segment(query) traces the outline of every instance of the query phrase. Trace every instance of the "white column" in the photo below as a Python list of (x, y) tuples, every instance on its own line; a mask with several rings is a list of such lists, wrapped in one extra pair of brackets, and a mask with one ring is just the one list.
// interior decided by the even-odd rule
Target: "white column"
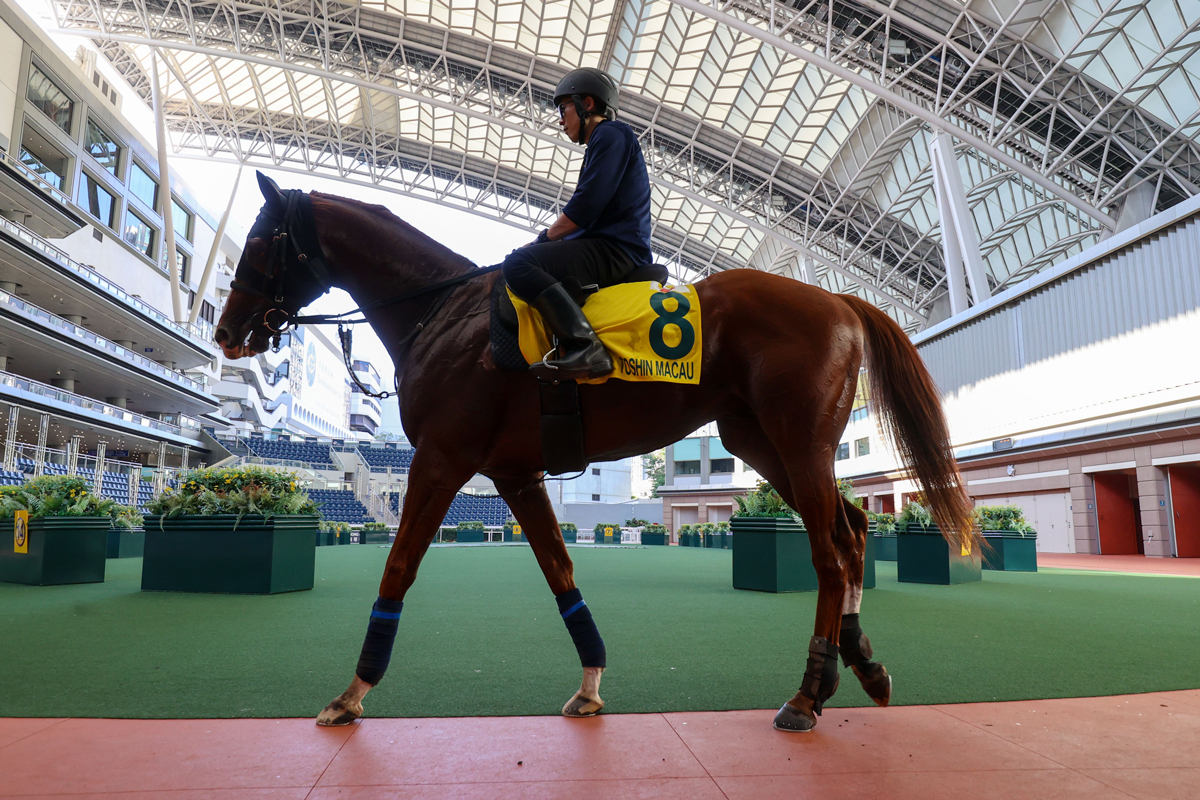
[(948, 287), (953, 315), (965, 311), (969, 304), (965, 289), (970, 286), (970, 296), (975, 304), (983, 302), (990, 294), (973, 219), (968, 206), (952, 139), (949, 134), (935, 130), (930, 141), (930, 155), (941, 228)]
[(155, 113), (157, 144), (162, 203), (162, 214), (164, 225), (164, 235), (170, 284), (173, 318), (177, 322), (184, 320), (180, 295), (180, 274), (176, 251), (172, 209), (172, 200), (167, 152), (167, 138), (162, 97), (159, 84), (157, 56), (156, 50), (151, 52), (151, 72), (154, 115)]
[(132, 468), (128, 474), (128, 500), (127, 504), (132, 507), (137, 508), (139, 504), (138, 491), (140, 484), (140, 470)]
[(182, 451), (181, 468), (181, 472), (186, 472), (189, 468), (190, 450), (191, 450), (190, 446), (184, 446)]
[(203, 297), (207, 290), (216, 258), (218, 254), (240, 181), (243, 165), (240, 163), (227, 205), (219, 222), (211, 249), (196, 291), (196, 299), (190, 312), (188, 322), (192, 325), (196, 324), (200, 311)]
[(10, 409), (8, 425), (6, 432), (4, 450), (4, 460), (3, 469), (10, 471), (15, 471), (16, 467), (16, 440), (18, 428), (20, 408), (14, 404)]
[(160, 442), (158, 452), (158, 463), (155, 478), (155, 488), (157, 494), (162, 494), (166, 486), (166, 468), (165, 464), (166, 454), (166, 442)]
[(44, 474), (44, 470), (50, 415), (42, 413), (40, 419), (38, 438), (35, 453), (35, 467), (34, 474), (36, 478)]
[(97, 451), (95, 464), (94, 481), (94, 491), (98, 496), (102, 496), (103, 486), (103, 478), (107, 444), (105, 440), (99, 439), (97, 445)]
[(72, 436), (68, 445), (68, 451), (67, 474), (73, 477), (77, 475), (79, 455), (82, 447), (83, 439), (82, 435), (77, 434)]

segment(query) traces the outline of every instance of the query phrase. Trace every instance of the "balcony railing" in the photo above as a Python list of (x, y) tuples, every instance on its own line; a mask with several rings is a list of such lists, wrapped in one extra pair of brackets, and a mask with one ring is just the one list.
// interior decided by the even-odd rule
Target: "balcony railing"
[(167, 419), (156, 419), (70, 392), (27, 378), (6, 372), (0, 372), (0, 386), (6, 386), (21, 390), (150, 429), (180, 435), (185, 431), (200, 432), (201, 424), (199, 420), (180, 414), (164, 415)]
[(59, 202), (70, 207), (74, 205), (68, 196), (58, 188), (51, 184), (19, 160), (0, 150), (0, 161), (17, 171), (27, 180), (33, 184), (40, 190), (50, 195)]
[(14, 311), (29, 320), (64, 331), (83, 341), (109, 352), (124, 360), (162, 377), (174, 383), (197, 392), (203, 392), (204, 388), (202, 384), (177, 371), (168, 368), (90, 331), (6, 292), (0, 291), (0, 305)]
[(216, 348), (212, 342), (213, 324), (199, 319), (196, 324), (174, 322), (157, 309), (130, 294), (89, 267), (73, 260), (67, 254), (19, 223), (0, 217), (0, 231), (9, 234), (62, 267), (75, 273), (101, 292), (149, 317), (173, 332), (191, 339), (208, 350)]

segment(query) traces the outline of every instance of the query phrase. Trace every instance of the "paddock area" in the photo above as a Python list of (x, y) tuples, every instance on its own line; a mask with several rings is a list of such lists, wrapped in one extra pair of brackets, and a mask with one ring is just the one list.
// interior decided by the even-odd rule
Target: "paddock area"
[[(318, 547), (315, 590), (270, 596), (140, 592), (140, 559), (109, 560), (105, 583), (46, 587), (0, 584), (0, 686), (0, 717), (197, 719), (313, 717), (350, 680), (387, 550), (376, 546)], [(1198, 689), (1200, 649), (1193, 622), (1200, 617), (1200, 585), (1195, 578), (1048, 568), (1036, 573), (985, 573), (983, 581), (951, 587), (897, 583), (894, 562), (878, 562), (878, 588), (865, 591), (862, 621), (879, 657), (894, 675), (894, 706), (1068, 698)], [(816, 593), (770, 594), (731, 589), (731, 552), (684, 547), (572, 547), (577, 577), (608, 646), (609, 662), (602, 690), (609, 714), (770, 709), (794, 692), (803, 671)], [(553, 715), (578, 686), (579, 661), (528, 546), (459, 546), (431, 548), (405, 605), (391, 670), (365, 702), (368, 718)], [(832, 707), (870, 705), (846, 670)]]

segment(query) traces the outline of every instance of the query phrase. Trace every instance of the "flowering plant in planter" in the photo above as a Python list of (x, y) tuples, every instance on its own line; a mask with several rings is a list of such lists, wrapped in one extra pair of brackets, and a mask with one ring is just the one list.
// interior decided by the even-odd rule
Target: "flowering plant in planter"
[(131, 528), (142, 524), (142, 517), (135, 508), (119, 504), (112, 500), (104, 498), (92, 490), (91, 482), (79, 476), (45, 475), (30, 480), (21, 485), (0, 487), (0, 518), (12, 518), (16, 511), (27, 511), (30, 519), (50, 517), (109, 517), (113, 528)]
[(664, 525), (657, 523), (647, 523), (643, 528), (643, 534), (666, 534), (666, 528)]
[(246, 514), (260, 514), (267, 520), (277, 515), (317, 515), (319, 509), (299, 484), (295, 475), (287, 471), (255, 466), (197, 469), (184, 474), (177, 489), (168, 488), (148, 505), (150, 512), (168, 518), (184, 515), (197, 515), (206, 516), (224, 514), (236, 515), (239, 522)]
[(870, 519), (876, 523), (876, 532), (881, 535), (891, 535), (896, 533), (897, 527), (897, 523), (895, 515), (890, 513), (869, 513)]

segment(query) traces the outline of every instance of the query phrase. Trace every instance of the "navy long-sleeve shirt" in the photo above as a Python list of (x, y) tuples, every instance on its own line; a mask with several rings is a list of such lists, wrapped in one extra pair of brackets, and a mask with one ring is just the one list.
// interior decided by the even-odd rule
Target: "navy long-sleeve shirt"
[(635, 134), (629, 126), (619, 121), (603, 121), (594, 129), (589, 139), (575, 192), (564, 208), (563, 213), (583, 230), (567, 238), (608, 238), (618, 243), (638, 265), (652, 264), (651, 241), (650, 187), (644, 158)]

